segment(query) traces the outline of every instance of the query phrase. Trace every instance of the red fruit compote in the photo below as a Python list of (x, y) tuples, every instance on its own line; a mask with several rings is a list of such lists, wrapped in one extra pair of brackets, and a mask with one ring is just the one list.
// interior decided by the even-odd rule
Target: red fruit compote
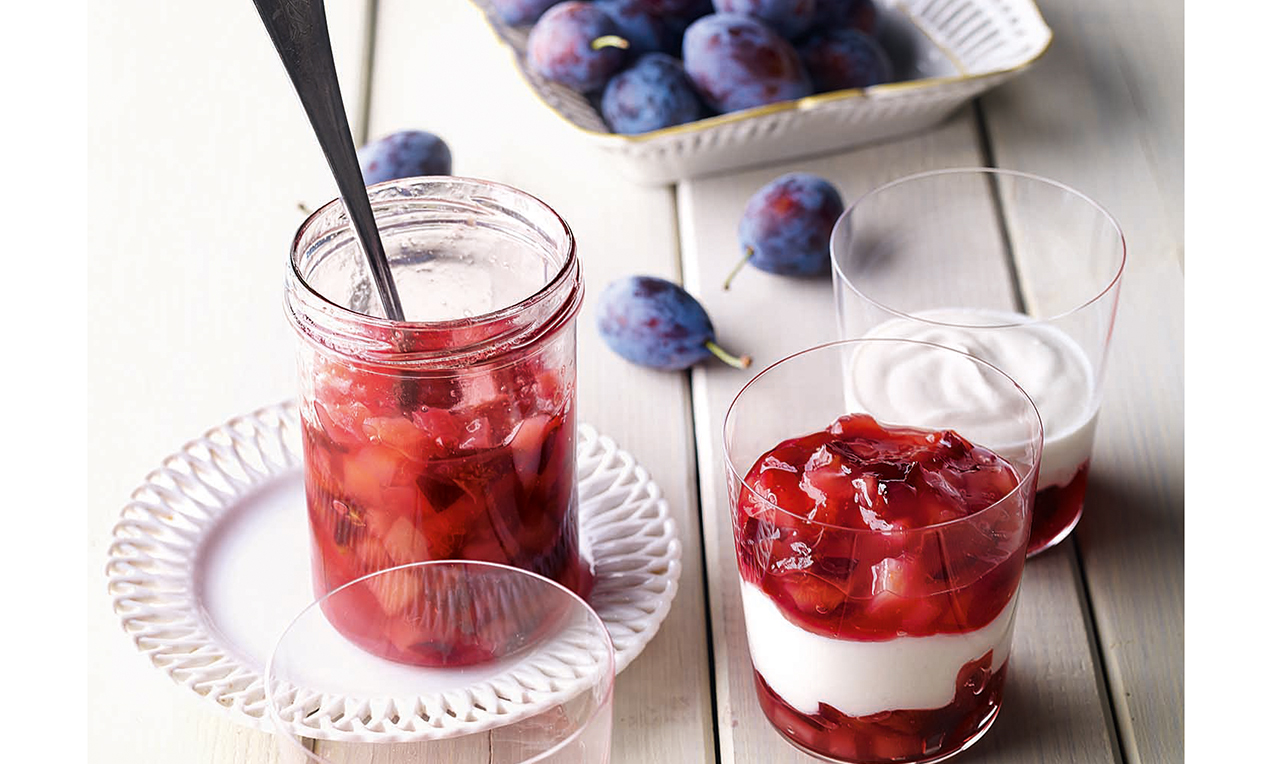
[[(545, 205), (511, 188), (456, 178), (414, 178), (373, 187), (373, 201), (408, 321), (398, 323), (366, 314), (378, 307), (357, 259), (361, 255), (330, 205), (314, 215), (297, 235), (287, 293), (288, 314), (302, 339), (300, 407), (315, 589), (320, 596), (369, 573), (413, 562), (449, 559), (495, 562), (532, 570), (586, 597), (591, 587), (591, 567), (580, 548), (575, 461), (575, 320), (582, 296), (581, 275), (567, 226)], [(447, 613), (471, 593), (460, 580), (439, 589), (418, 568), (384, 576), (324, 611), (334, 627), (365, 649), (392, 660), (431, 666), (471, 665), (498, 653), (498, 623), (485, 618), (483, 604), (475, 601), (464, 623), (439, 621), (439, 598), (447, 598)]]
[(935, 761), (965, 749), (989, 728), (1001, 702), (1016, 599), (1029, 535), (1032, 490), (1016, 490), (1021, 479), (1016, 469), (1000, 456), (952, 432), (880, 425), (867, 414), (840, 417), (825, 430), (783, 441), (756, 460), (740, 486), (731, 472), (735, 530), (746, 624), (760, 702), (768, 719), (787, 738), (816, 755), (856, 763)]

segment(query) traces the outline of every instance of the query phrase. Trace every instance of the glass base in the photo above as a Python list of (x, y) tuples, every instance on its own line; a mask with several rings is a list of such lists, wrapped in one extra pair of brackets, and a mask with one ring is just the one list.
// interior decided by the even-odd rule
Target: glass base
[(1032, 557), (1058, 544), (1066, 538), (1078, 524), (1083, 511), (1089, 468), (1089, 461), (1083, 464), (1067, 484), (1049, 486), (1037, 492), (1030, 538), (1026, 555)]
[(842, 764), (927, 764), (948, 759), (978, 741), (992, 724), (1000, 709), (1006, 674), (1006, 664), (990, 674), (988, 654), (980, 660), (969, 663), (961, 673), (958, 692), (950, 705), (939, 709), (890, 711), (863, 717), (846, 717), (830, 706), (821, 704), (818, 714), (810, 715), (794, 710), (774, 692), (758, 672), (754, 672), (759, 703), (768, 721), (783, 738), (801, 750), (822, 760)]
[[(996, 720), (1002, 707), (996, 706), (978, 731), (957, 749), (936, 755), (935, 757), (915, 760), (898, 761), (894, 764), (935, 764), (949, 760), (969, 749), (986, 735)], [(834, 764), (856, 764), (845, 760), (830, 758), (807, 747), (781, 733), (781, 729), (777, 730), (788, 743), (802, 752), (816, 759)], [(769, 720), (771, 725), (773, 720)]]

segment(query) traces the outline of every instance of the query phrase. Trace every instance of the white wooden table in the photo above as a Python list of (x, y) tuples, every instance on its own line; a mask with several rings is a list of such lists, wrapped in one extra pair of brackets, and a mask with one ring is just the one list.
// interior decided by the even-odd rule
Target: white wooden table
[[(828, 176), (849, 199), (882, 182), (924, 168), (987, 164), (1035, 172), (1073, 185), (1105, 204), (1125, 227), (1129, 256), (1084, 520), (1075, 538), (1028, 565), (1004, 711), (992, 732), (960, 761), (1158, 764), (1183, 760), (1183, 5), (1181, 0), (1042, 0), (1056, 42), (1038, 66), (931, 131), (898, 142), (661, 188), (640, 188), (622, 179), (564, 123), (533, 98), (475, 9), (462, 0), (328, 0), (332, 34), (351, 118), (360, 137), (406, 128), (429, 128), (451, 143), (457, 173), (499, 180), (538, 194), (575, 227), (591, 296), (617, 276), (638, 272), (683, 280), (713, 314), (723, 344), (752, 353), (760, 367), (800, 347), (835, 337), (830, 283), (787, 281), (749, 269), (745, 289), (724, 294), (717, 285), (735, 257), (737, 217), (748, 195), (775, 175), (798, 168)], [(293, 343), (279, 302), (288, 239), (303, 218), (298, 202), (312, 207), (334, 196), (334, 187), (250, 2), (168, 4), (115, 0), (90, 4), (90, 274), (89, 512), (90, 748), (99, 762), (272, 762), (278, 758), (272, 737), (227, 721), (138, 656), (110, 610), (102, 569), (111, 526), (128, 493), (162, 457), (211, 425), (293, 393)], [(752, 689), (721, 470), (720, 417), (747, 375), (715, 363), (684, 374), (661, 374), (628, 365), (606, 350), (595, 333), (590, 299), (580, 320), (581, 415), (639, 457), (661, 485), (680, 523), (685, 553), (679, 596), (659, 635), (616, 684), (614, 762), (811, 762), (779, 739), (759, 711)]]

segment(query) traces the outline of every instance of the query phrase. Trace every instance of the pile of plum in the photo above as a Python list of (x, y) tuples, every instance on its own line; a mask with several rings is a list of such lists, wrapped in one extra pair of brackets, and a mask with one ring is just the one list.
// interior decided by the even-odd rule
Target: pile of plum
[(601, 114), (615, 133), (637, 134), (697, 120), (714, 114), (738, 111), (824, 92), (867, 87), (889, 81), (893, 74), (889, 57), (875, 37), (878, 14), (872, 0), (512, 0), (490, 0), (495, 11), (510, 25), (532, 25), (527, 46), (528, 65), (543, 77), (599, 100)]

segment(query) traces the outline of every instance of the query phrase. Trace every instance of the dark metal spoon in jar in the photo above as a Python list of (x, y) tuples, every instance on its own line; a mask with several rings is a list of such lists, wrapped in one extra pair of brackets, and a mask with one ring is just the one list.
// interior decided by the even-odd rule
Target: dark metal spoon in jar
[(342, 200), (364, 252), (386, 316), (393, 320), (404, 321), (403, 310), (378, 231), (355, 150), (342, 99), (331, 47), (323, 0), (253, 0), (290, 78), (333, 174)]

